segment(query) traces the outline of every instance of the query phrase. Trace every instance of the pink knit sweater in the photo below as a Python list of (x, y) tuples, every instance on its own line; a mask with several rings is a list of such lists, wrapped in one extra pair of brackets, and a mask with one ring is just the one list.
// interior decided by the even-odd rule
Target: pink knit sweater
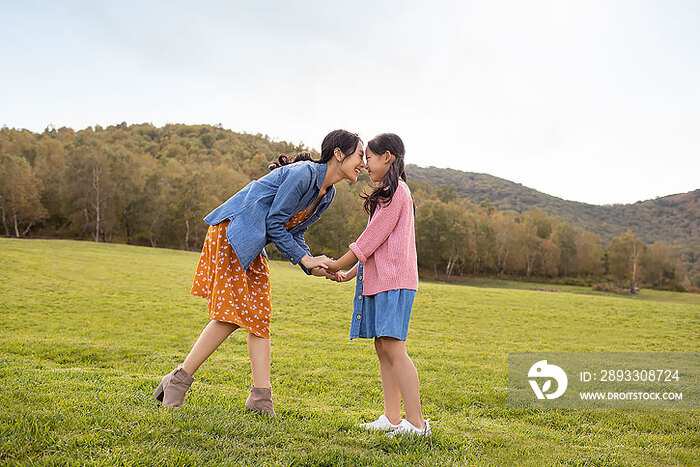
[(378, 205), (364, 232), (349, 247), (363, 264), (363, 295), (372, 295), (389, 290), (402, 289), (418, 290), (418, 275), (413, 206), (410, 190), (406, 183), (401, 179), (389, 205)]

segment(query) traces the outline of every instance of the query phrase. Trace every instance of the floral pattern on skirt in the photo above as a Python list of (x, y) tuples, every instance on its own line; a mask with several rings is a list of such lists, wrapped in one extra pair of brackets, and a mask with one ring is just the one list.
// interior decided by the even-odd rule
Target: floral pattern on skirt
[(229, 221), (227, 220), (208, 229), (191, 290), (192, 295), (207, 298), (210, 319), (237, 324), (251, 333), (263, 338), (270, 338), (271, 294), (268, 260), (260, 253), (244, 272), (237, 256), (226, 237), (226, 231)]
[[(190, 294), (207, 299), (210, 319), (235, 324), (244, 328), (249, 332), (263, 338), (270, 338), (271, 304), (271, 285), (268, 261), (261, 252), (244, 272), (236, 254), (226, 236), (226, 229), (230, 221), (226, 220), (214, 226), (209, 226), (204, 243)], [(288, 230), (303, 222), (309, 215), (309, 208), (292, 216), (284, 226)]]

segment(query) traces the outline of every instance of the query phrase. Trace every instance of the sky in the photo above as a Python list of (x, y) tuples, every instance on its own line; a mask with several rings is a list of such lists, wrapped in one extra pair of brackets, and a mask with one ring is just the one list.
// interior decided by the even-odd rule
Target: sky
[(365, 142), (382, 131), (399, 134), (406, 144), (406, 163), (491, 174), (561, 198), (593, 204), (630, 203), (700, 188), (700, 2), (671, 0), (391, 1), (118, 1), (0, 1), (0, 126), (42, 131), (49, 125), (77, 128), (121, 123), (152, 123), (219, 124), (232, 131), (262, 134), (319, 149), (324, 135), (337, 127), (358, 132)]

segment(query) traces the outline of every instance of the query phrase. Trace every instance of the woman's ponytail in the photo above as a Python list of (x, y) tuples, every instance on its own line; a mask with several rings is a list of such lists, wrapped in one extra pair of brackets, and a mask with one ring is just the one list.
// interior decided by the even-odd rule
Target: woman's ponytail
[(272, 171), (273, 170), (282, 166), (297, 162), (306, 160), (310, 160), (315, 162), (319, 162), (314, 160), (313, 160), (309, 152), (301, 152), (296, 155), (292, 161), (289, 160), (290, 156), (283, 154), (279, 155), (277, 159), (268, 165), (268, 169)]

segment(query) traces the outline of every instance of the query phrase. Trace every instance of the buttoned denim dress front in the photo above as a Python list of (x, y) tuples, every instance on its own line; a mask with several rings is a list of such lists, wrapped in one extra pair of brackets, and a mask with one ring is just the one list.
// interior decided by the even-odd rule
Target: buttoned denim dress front
[(358, 267), (355, 293), (353, 303), (353, 313), (351, 322), (350, 339), (361, 338), (392, 337), (399, 340), (406, 340), (412, 307), (416, 292), (415, 290), (405, 289), (390, 290), (367, 296), (363, 296), (363, 266), (361, 262)]

